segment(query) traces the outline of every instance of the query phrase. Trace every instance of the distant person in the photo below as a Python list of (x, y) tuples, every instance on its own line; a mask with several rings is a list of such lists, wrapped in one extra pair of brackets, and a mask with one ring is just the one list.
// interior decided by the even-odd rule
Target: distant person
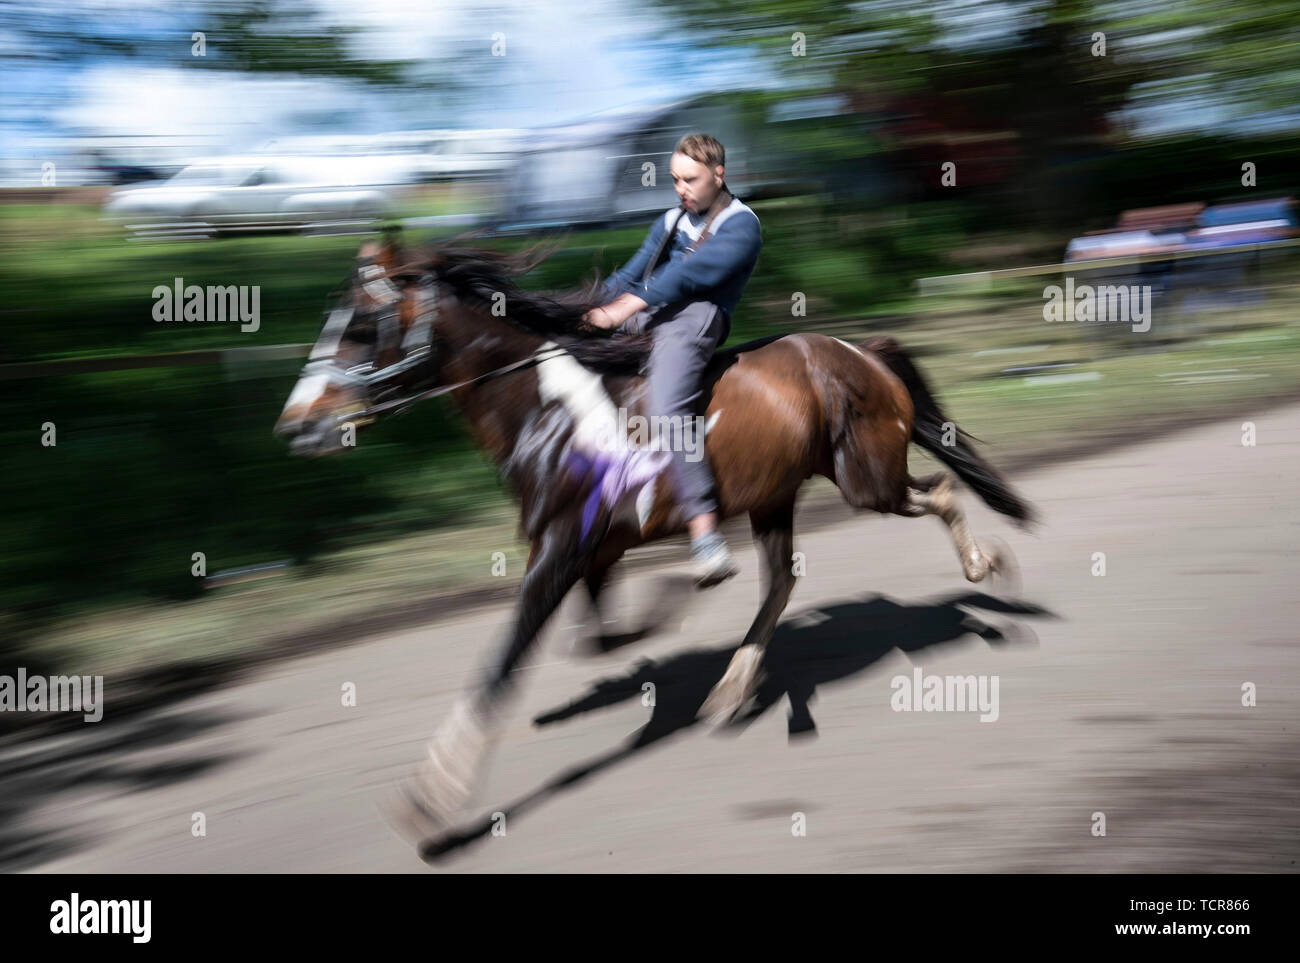
[[(762, 244), (759, 221), (753, 210), (732, 195), (725, 182), (725, 149), (717, 139), (706, 134), (689, 134), (679, 141), (671, 158), (671, 176), (681, 204), (657, 219), (638, 252), (606, 281), (602, 296), (609, 302), (589, 312), (585, 318), (596, 326), (652, 333), (654, 341), (649, 367), (647, 416), (678, 416), (684, 426), (697, 412), (703, 372), (717, 346), (724, 343), (730, 331), (731, 314), (755, 266)], [(671, 473), (675, 492), (688, 520), (694, 576), (700, 588), (716, 585), (738, 572), (726, 543), (719, 531), (714, 480), (706, 458), (688, 462), (685, 451), (672, 451)]]

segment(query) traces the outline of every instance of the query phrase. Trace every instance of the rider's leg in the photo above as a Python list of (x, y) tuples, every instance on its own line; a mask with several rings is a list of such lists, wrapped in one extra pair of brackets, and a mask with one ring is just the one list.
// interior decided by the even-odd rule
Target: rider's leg
[(650, 360), (648, 406), (651, 415), (672, 419), (659, 424), (663, 441), (694, 441), (689, 452), (686, 444), (667, 445), (673, 450), (670, 470), (673, 486), (688, 522), (698, 582), (702, 587), (715, 584), (736, 572), (724, 539), (717, 532), (717, 504), (714, 492), (714, 480), (704, 453), (703, 416), (699, 414), (702, 374), (719, 342), (726, 336), (727, 319), (718, 307), (710, 302), (693, 302), (653, 328), (654, 346)]
[(717, 517), (716, 512), (707, 512), (689, 519), (688, 525), (690, 537), (694, 540), (717, 529)]

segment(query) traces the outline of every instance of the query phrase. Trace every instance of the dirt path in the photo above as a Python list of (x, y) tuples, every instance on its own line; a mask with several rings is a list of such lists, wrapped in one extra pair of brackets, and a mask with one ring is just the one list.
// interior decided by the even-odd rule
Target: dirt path
[[(554, 621), (525, 677), (511, 728), (479, 793), (475, 815), (505, 812), (504, 835), (485, 835), (437, 863), (432, 871), (997, 871), (1002, 870), (1295, 871), (1300, 854), (1300, 666), (1297, 540), (1300, 536), (1300, 407), (1291, 405), (1257, 417), (1258, 447), (1241, 446), (1241, 418), (1019, 477), (1046, 521), (1035, 536), (1017, 532), (967, 498), (975, 533), (999, 533), (1013, 546), (1023, 571), (1022, 601), (1008, 605), (965, 585), (939, 523), (863, 516), (795, 538), (807, 566), (772, 651), (768, 708), (747, 725), (721, 736), (691, 722), (756, 608), (758, 569), (752, 549), (744, 545), (742, 576), (709, 593), (653, 603), (683, 623), (650, 641), (592, 660), (568, 651), (580, 609), (570, 602)], [(405, 772), (510, 614), (498, 606), (276, 665), (246, 680), (114, 724), (110, 720), (0, 751), (0, 868), (89, 872), (426, 871), (378, 815), (376, 804), (392, 779)], [(891, 679), (924, 674), (986, 676), (998, 684), (997, 721), (981, 722), (977, 712), (895, 712)], [(645, 608), (676, 576), (662, 568), (630, 575), (616, 590), (620, 609)], [(1242, 684), (1258, 686), (1258, 706), (1242, 707)], [(355, 683), (358, 706), (341, 706), (343, 684)], [(190, 834), (194, 812), (206, 814), (206, 837)], [(1093, 836), (1094, 813), (1105, 813), (1106, 836)], [(1106, 576), (1092, 575), (1096, 552), (1106, 555)], [(791, 833), (801, 813), (807, 834)]]

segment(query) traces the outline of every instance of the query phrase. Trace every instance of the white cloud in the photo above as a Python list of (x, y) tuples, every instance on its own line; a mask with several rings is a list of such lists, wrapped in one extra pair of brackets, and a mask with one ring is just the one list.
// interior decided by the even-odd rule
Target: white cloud
[[(686, 43), (664, 46), (660, 29), (671, 21), (631, 0), (558, 0), (553, 6), (515, 0), (481, 3), (474, 0), (314, 0), (327, 21), (367, 28), (357, 44), (361, 56), (438, 62), (469, 89), (469, 100), (444, 101), (403, 92), (399, 95), (327, 78), (296, 78), (195, 69), (138, 66), (127, 60), (87, 68), (71, 78), (68, 102), (52, 119), (70, 129), (122, 135), (209, 136), (236, 151), (272, 137), (326, 124), (339, 133), (408, 127), (515, 127), (561, 123), (620, 105), (659, 100), (756, 79), (757, 72), (742, 53), (692, 50)], [(492, 57), (492, 33), (505, 33), (507, 57)]]
[(218, 138), (234, 147), (248, 147), (276, 133), (299, 126), (298, 120), (306, 110), (336, 108), (341, 121), (351, 114), (361, 115), (372, 107), (367, 96), (336, 81), (227, 73), (205, 69), (143, 68), (122, 64), (89, 68), (77, 78), (73, 103), (55, 113), (57, 122), (69, 128), (143, 136), (191, 137), (202, 136)]

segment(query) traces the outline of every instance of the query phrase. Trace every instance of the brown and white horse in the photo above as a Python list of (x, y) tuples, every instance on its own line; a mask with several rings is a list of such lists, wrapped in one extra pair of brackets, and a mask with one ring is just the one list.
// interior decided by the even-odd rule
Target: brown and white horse
[[(664, 475), (629, 492), (603, 483), (612, 468), (576, 444), (594, 416), (608, 421), (616, 406), (640, 414), (649, 339), (591, 329), (580, 319), (593, 302), (585, 295), (551, 297), (522, 290), (513, 279), (536, 263), (528, 258), (445, 245), (407, 254), (392, 237), (363, 246), (350, 291), (334, 312), (275, 428), (300, 454), (339, 450), (341, 432), (427, 395), (448, 394), (484, 451), (496, 462), (521, 503), (521, 529), (531, 546), (513, 627), (478, 685), (465, 695), (428, 744), (428, 755), (392, 815), (400, 828), (419, 840), (449, 834), (498, 731), (516, 667), (570, 589), (582, 580), (595, 606), (610, 569), (629, 548), (686, 530)], [(748, 514), (764, 572), (762, 605), (733, 658), (700, 710), (715, 723), (733, 719), (757, 691), (764, 652), (793, 589), (793, 519), (797, 491), (814, 474), (830, 478), (853, 508), (912, 516), (936, 514), (950, 530), (967, 580), (978, 582), (1010, 561), (980, 548), (969, 532), (947, 471), (916, 480), (907, 471), (909, 442), (928, 450), (993, 508), (1025, 524), (1033, 511), (945, 416), (903, 348), (887, 337), (856, 345), (812, 332), (768, 338), (719, 351), (706, 375), (707, 454), (714, 474), (721, 517)]]

